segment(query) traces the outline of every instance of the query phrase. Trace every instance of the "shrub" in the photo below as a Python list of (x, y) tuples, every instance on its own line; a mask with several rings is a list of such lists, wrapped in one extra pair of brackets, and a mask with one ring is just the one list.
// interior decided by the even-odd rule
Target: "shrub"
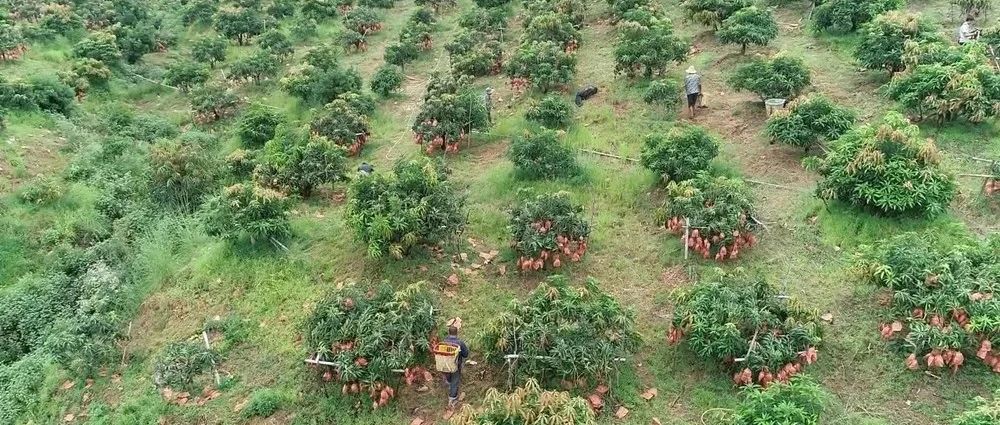
[(340, 288), (318, 303), (305, 325), (305, 346), (312, 357), (337, 365), (332, 367), (321, 366), (324, 381), (335, 380), (343, 384), (343, 394), (367, 393), (375, 408), (385, 406), (395, 393), (391, 383), (398, 381), (397, 369), (423, 369), (418, 365), (428, 353), (431, 343), (429, 339), (436, 326), (435, 309), (429, 292), (420, 284), (411, 284), (394, 291), (388, 281), (380, 284), (363, 286), (352, 284)]
[(382, 29), (381, 19), (376, 11), (368, 7), (360, 6), (354, 8), (344, 15), (343, 20), (345, 28), (350, 29), (364, 35), (376, 33)]
[(854, 31), (880, 14), (891, 10), (898, 9), (903, 5), (903, 0), (825, 0), (815, 7), (812, 16), (814, 26), (818, 29), (838, 33), (848, 33)]
[(823, 408), (824, 393), (821, 387), (806, 375), (793, 377), (786, 383), (781, 382), (762, 388), (755, 386), (747, 386), (743, 392), (743, 398), (738, 405), (732, 423), (734, 425), (755, 425), (763, 423), (776, 424), (817, 425)]
[(72, 65), (71, 72), (77, 76), (86, 80), (90, 83), (96, 85), (105, 85), (113, 74), (106, 64), (97, 60), (88, 58), (82, 58), (74, 61)]
[(325, 106), (313, 119), (310, 124), (310, 129), (313, 134), (323, 137), (336, 144), (345, 148), (348, 155), (354, 156), (360, 153), (370, 134), (369, 125), (366, 117), (353, 108), (344, 99), (337, 99)]
[(521, 36), (521, 44), (527, 44), (533, 42), (553, 42), (568, 52), (572, 52), (578, 47), (580, 39), (580, 34), (567, 15), (553, 11), (549, 11), (531, 17), (527, 23)]
[(205, 36), (196, 39), (192, 42), (191, 49), (192, 58), (197, 62), (204, 63), (208, 63), (210, 67), (214, 68), (215, 64), (219, 62), (224, 62), (226, 58), (227, 43), (225, 39), (218, 37)]
[(240, 139), (245, 147), (255, 148), (262, 146), (268, 141), (274, 138), (277, 127), (283, 123), (284, 119), (281, 115), (270, 108), (263, 105), (254, 105), (247, 110), (241, 118), (238, 127), (237, 132)]
[(389, 64), (384, 64), (376, 69), (369, 83), (371, 91), (376, 94), (383, 97), (387, 97), (391, 94), (399, 90), (402, 85), (404, 77), (402, 70), (397, 66)]
[(646, 103), (664, 105), (674, 105), (679, 104), (682, 93), (682, 89), (680, 84), (677, 80), (671, 79), (664, 78), (651, 81), (643, 94), (643, 99)]
[(210, 75), (209, 69), (203, 65), (194, 61), (184, 60), (180, 60), (170, 64), (164, 74), (164, 83), (177, 88), (183, 92), (186, 92), (195, 86), (203, 84), (209, 79)]
[(88, 58), (97, 60), (102, 62), (109, 66), (115, 65), (122, 58), (122, 53), (118, 45), (116, 36), (109, 32), (93, 32), (73, 46), (72, 53), (75, 58)]
[(117, 26), (112, 29), (122, 53), (122, 58), (128, 63), (136, 63), (147, 53), (153, 52), (160, 46), (165, 48), (168, 44), (165, 40), (161, 40), (157, 38), (159, 34), (154, 26), (143, 21), (135, 26)]
[(259, 35), (265, 30), (265, 23), (261, 14), (250, 8), (240, 8), (235, 10), (225, 10), (221, 11), (216, 15), (215, 22), (215, 28), (218, 32), (226, 37), (234, 40), (240, 45), (247, 45), (252, 37)]
[(220, 86), (205, 86), (191, 92), (190, 100), (195, 114), (195, 120), (204, 123), (211, 123), (227, 117), (233, 114), (239, 103), (239, 99), (232, 91)]
[(502, 69), (503, 46), (494, 36), (479, 32), (461, 30), (445, 48), (449, 53), (452, 72), (458, 75), (481, 76), (498, 74)]
[(291, 71), (281, 82), (282, 87), (291, 94), (310, 104), (327, 104), (346, 92), (357, 92), (361, 90), (362, 84), (361, 78), (356, 70), (342, 68), (338, 58), (339, 54), (332, 46), (326, 46), (312, 50), (306, 54), (304, 67)]
[(337, 16), (337, 9), (338, 3), (334, 0), (302, 0), (300, 3), (300, 13), (307, 18), (320, 21)]
[(345, 47), (345, 49), (351, 50), (357, 52), (367, 51), (367, 39), (365, 35), (352, 29), (346, 28), (340, 35), (340, 44)]
[(347, 161), (347, 153), (344, 148), (322, 138), (313, 138), (303, 132), (295, 131), (286, 131), (266, 143), (256, 160), (257, 165), (254, 171), (254, 179), (262, 185), (307, 197), (319, 186), (348, 180)]
[(194, 384), (197, 376), (211, 368), (213, 364), (221, 359), (218, 353), (205, 347), (199, 339), (194, 341), (176, 342), (167, 345), (156, 358), (154, 362), (154, 382), (159, 387), (170, 387), (176, 389), (195, 389)]
[(1000, 76), (992, 66), (983, 46), (976, 43), (966, 48), (946, 46), (934, 43), (921, 55), (917, 52), (923, 48), (911, 42), (908, 46), (909, 53), (917, 57), (903, 74), (898, 75), (888, 86), (887, 94), (893, 99), (899, 101), (909, 112), (917, 115), (918, 119), (933, 118), (939, 122), (952, 121), (963, 118), (971, 122), (980, 122), (1000, 115)]
[(219, 3), (215, 0), (196, 0), (187, 4), (181, 16), (181, 20), (187, 25), (196, 24), (211, 24), (215, 15), (219, 8)]
[(347, 92), (338, 96), (335, 101), (344, 101), (351, 110), (366, 117), (370, 117), (375, 114), (377, 107), (375, 99), (370, 94), (355, 92)]
[(18, 59), (27, 48), (25, 39), (19, 27), (0, 20), (0, 62)]
[(686, 57), (689, 50), (688, 43), (675, 35), (670, 21), (665, 19), (651, 18), (648, 22), (642, 23), (636, 21), (626, 20), (619, 23), (614, 53), (615, 61), (615, 72), (631, 77), (641, 74), (648, 78), (654, 74), (662, 74), (670, 63), (682, 61)]
[(352, 184), (345, 219), (354, 230), (358, 240), (366, 244), (369, 256), (379, 258), (389, 254), (396, 258), (402, 258), (412, 247), (422, 244), (433, 244), (458, 233), (465, 226), (464, 200), (446, 179), (447, 170), (442, 163), (425, 159), (396, 163), (392, 177), (379, 174), (357, 179)]
[(953, 175), (941, 165), (941, 156), (932, 141), (920, 139), (918, 127), (910, 124), (898, 113), (888, 113), (881, 124), (864, 126), (847, 133), (831, 145), (826, 157), (815, 164), (823, 179), (819, 184), (817, 192), (822, 199), (835, 199), (879, 213), (894, 215), (908, 215), (912, 214), (935, 215), (945, 211), (955, 194), (956, 187)]
[(738, 11), (752, 5), (751, 0), (686, 0), (681, 4), (689, 18), (708, 26), (718, 29), (723, 21)]
[(950, 243), (929, 233), (907, 233), (862, 249), (856, 266), (860, 276), (869, 283), (891, 292), (889, 311), (883, 317), (887, 321), (880, 325), (881, 336), (898, 352), (909, 355), (904, 363), (908, 369), (918, 370), (922, 364), (931, 369), (951, 368), (954, 373), (975, 355), (993, 372), (1000, 373), (1000, 349), (1000, 330), (995, 325), (1000, 318), (1000, 300), (995, 297), (997, 267), (1000, 263), (1000, 239), (994, 235), (985, 240), (968, 237), (957, 243)]
[(281, 57), (286, 57), (291, 55), (294, 51), (294, 47), (288, 36), (283, 32), (277, 29), (272, 29), (260, 35), (257, 39), (257, 43), (260, 49), (273, 55)]
[(580, 425), (596, 425), (593, 411), (584, 399), (571, 396), (569, 392), (543, 391), (537, 380), (529, 378), (522, 388), (516, 388), (512, 393), (501, 393), (493, 387), (488, 390), (480, 408), (474, 408), (468, 405), (464, 406), (462, 410), (450, 419), (450, 425), (476, 425), (486, 423), (495, 423), (500, 419), (515, 423), (558, 423)]
[(571, 124), (573, 111), (571, 105), (566, 100), (559, 96), (553, 95), (548, 95), (530, 106), (525, 114), (525, 118), (549, 128), (564, 128)]
[(518, 268), (523, 271), (540, 270), (547, 267), (560, 268), (564, 261), (578, 262), (586, 252), (589, 233), (589, 224), (583, 216), (583, 207), (572, 202), (567, 192), (559, 192), (551, 194), (544, 194), (522, 200), (517, 207), (512, 210), (508, 228), (513, 237), (513, 246), (515, 253), (519, 255)]
[(757, 59), (752, 62), (737, 69), (735, 73), (729, 78), (729, 83), (735, 90), (755, 93), (763, 100), (771, 98), (791, 99), (797, 96), (811, 83), (809, 70), (802, 59), (779, 55), (771, 59)]
[(511, 0), (475, 0), (475, 4), (480, 8), (496, 8), (507, 5)]
[(474, 7), (465, 11), (458, 19), (458, 25), (471, 31), (491, 34), (498, 33), (507, 26), (508, 16), (508, 12), (503, 8), (488, 8)]
[(488, 128), (489, 122), (486, 106), (480, 95), (472, 90), (466, 78), (446, 74), (432, 73), (421, 108), (411, 128), (415, 134), (415, 141), (424, 146), (426, 153), (430, 154), (442, 150), (446, 153), (458, 151), (458, 146), (461, 141), (467, 140), (471, 132)]
[(240, 81), (250, 81), (256, 83), (266, 79), (272, 78), (278, 75), (281, 65), (277, 57), (267, 51), (259, 50), (249, 55), (241, 58), (233, 62), (230, 68), (230, 72), (227, 78), (231, 80)]
[(201, 198), (214, 187), (218, 164), (203, 146), (193, 143), (181, 141), (163, 141), (153, 146), (150, 150), (149, 158), (151, 185), (157, 199), (184, 209), (190, 209), (200, 204)]
[(741, 54), (745, 54), (748, 45), (765, 46), (777, 37), (778, 33), (777, 23), (769, 10), (751, 6), (737, 11), (723, 21), (716, 34), (722, 42), (729, 44), (737, 44), (741, 46)]
[[(75, 94), (74, 90), (67, 84), (54, 77), (45, 75), (30, 77), (27, 83), (30, 88), (27, 97), (34, 106), (44, 111), (68, 115), (72, 108)], [(4, 106), (2, 100), (4, 94), (0, 93), (0, 106)]]
[(887, 70), (891, 76), (904, 69), (903, 57), (905, 41), (922, 42), (939, 39), (933, 27), (916, 15), (903, 12), (889, 12), (876, 16), (874, 20), (864, 26), (861, 35), (860, 41), (854, 55), (861, 65), (869, 69)]
[(751, 275), (740, 269), (730, 273), (719, 271), (717, 275), (698, 282), (693, 288), (678, 295), (669, 335), (670, 343), (676, 343), (684, 339), (689, 347), (700, 357), (721, 362), (729, 369), (736, 372), (733, 378), (737, 386), (755, 383), (765, 387), (774, 382), (786, 383), (805, 366), (816, 361), (817, 354), (816, 348), (821, 342), (821, 328), (814, 315), (796, 306), (794, 302), (780, 298), (778, 291), (760, 276)]
[(641, 338), (635, 328), (634, 314), (601, 290), (594, 279), (589, 278), (583, 287), (572, 287), (564, 276), (554, 274), (538, 285), (524, 301), (513, 300), (506, 309), (491, 321), (481, 336), (485, 361), (497, 364), (504, 362), (504, 356), (510, 354), (520, 355), (516, 372), (534, 378), (575, 380), (580, 379), (604, 382), (619, 368), (618, 358), (628, 358), (640, 348)]
[(652, 134), (646, 137), (641, 154), (641, 162), (643, 166), (657, 174), (665, 181), (680, 181), (690, 179), (709, 168), (712, 160), (719, 154), (719, 142), (702, 128), (697, 126), (674, 127), (666, 136), (659, 134)]
[(395, 0), (359, 0), (357, 5), (366, 7), (388, 9), (393, 8), (395, 4)]
[[(751, 190), (741, 179), (721, 176), (712, 176), (706, 172), (702, 172), (692, 179), (679, 182), (672, 182), (668, 185), (666, 200), (658, 215), (659, 219), (664, 222), (668, 230), (681, 235), (681, 241), (696, 253), (700, 253), (705, 259), (712, 258), (718, 261), (738, 258), (741, 251), (753, 247), (758, 241), (752, 232), (757, 228), (752, 220), (754, 208), (754, 198)], [(690, 234), (684, 234), (685, 219), (689, 219), (691, 227)]]
[(19, 191), (18, 196), (22, 202), (37, 205), (49, 204), (61, 197), (65, 189), (58, 179), (50, 177), (37, 177), (32, 180), (21, 187)]
[(776, 112), (768, 119), (764, 132), (771, 141), (804, 148), (806, 151), (815, 144), (836, 140), (852, 128), (856, 120), (855, 114), (849, 109), (838, 106), (823, 96), (815, 96), (804, 100), (794, 102), (790, 109)]
[(521, 179), (530, 180), (566, 178), (577, 176), (582, 172), (577, 162), (575, 152), (560, 141), (556, 132), (547, 129), (534, 133), (527, 133), (513, 139), (507, 153), (508, 158), (513, 162), (516, 176)]
[(284, 396), (278, 391), (271, 389), (261, 389), (253, 391), (246, 406), (242, 411), (242, 415), (246, 418), (253, 418), (255, 417), (266, 418), (271, 416), (280, 409), (285, 400)]
[(291, 203), (287, 197), (279, 192), (259, 187), (249, 183), (238, 183), (223, 189), (220, 194), (208, 200), (204, 205), (206, 230), (210, 235), (218, 236), (231, 241), (247, 239), (252, 243), (264, 240), (271, 240), (292, 235), (288, 217)]
[(420, 47), (416, 44), (407, 39), (406, 41), (401, 41), (388, 45), (385, 50), (384, 58), (387, 63), (398, 66), (402, 68), (407, 64), (415, 60), (419, 57)]
[(570, 83), (575, 73), (577, 58), (575, 54), (567, 52), (556, 43), (550, 41), (540, 42), (535, 41), (521, 44), (505, 66), (505, 73), (511, 80), (511, 85), (517, 90), (522, 90), (528, 87), (533, 87), (545, 92)]
[(976, 397), (975, 400), (977, 406), (971, 410), (964, 412), (953, 420), (952, 425), (988, 425), (993, 424), (1000, 420), (1000, 391), (996, 391), (993, 396), (993, 400), (989, 401), (982, 397)]

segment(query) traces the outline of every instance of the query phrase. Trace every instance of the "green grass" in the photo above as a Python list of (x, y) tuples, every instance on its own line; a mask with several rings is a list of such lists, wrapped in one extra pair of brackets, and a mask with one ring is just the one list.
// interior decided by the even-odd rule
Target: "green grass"
[[(302, 325), (315, 303), (343, 282), (385, 279), (398, 286), (423, 280), (437, 293), (441, 317), (461, 316), (476, 359), (480, 348), (476, 335), (512, 298), (525, 296), (544, 276), (518, 274), (508, 262), (472, 269), (479, 252), (501, 250), (500, 261), (513, 258), (505, 226), (519, 190), (568, 191), (584, 208), (594, 230), (587, 259), (563, 270), (577, 283), (589, 276), (635, 312), (645, 343), (638, 357), (612, 383), (617, 399), (633, 412), (622, 422), (603, 415), (600, 423), (648, 424), (655, 417), (665, 424), (709, 423), (740, 399), (720, 366), (697, 357), (683, 346), (667, 346), (665, 335), (672, 310), (672, 294), (715, 267), (743, 267), (759, 273), (810, 309), (835, 314), (826, 329), (819, 364), (809, 370), (829, 392), (824, 424), (938, 424), (965, 408), (967, 400), (1000, 385), (1000, 378), (974, 363), (955, 376), (932, 377), (904, 370), (901, 357), (885, 349), (875, 331), (885, 309), (877, 304), (874, 289), (861, 284), (850, 272), (852, 255), (862, 246), (908, 230), (933, 229), (948, 235), (994, 230), (995, 210), (977, 195), (979, 179), (961, 179), (962, 195), (948, 214), (932, 219), (882, 219), (840, 204), (824, 204), (811, 194), (817, 177), (799, 166), (801, 151), (768, 144), (759, 133), (765, 116), (750, 94), (732, 93), (724, 81), (733, 68), (755, 54), (781, 51), (803, 56), (814, 73), (814, 89), (858, 110), (864, 122), (874, 120), (894, 105), (875, 94), (884, 77), (858, 71), (850, 56), (857, 39), (851, 36), (814, 35), (807, 26), (784, 26), (775, 44), (740, 57), (736, 46), (720, 46), (699, 26), (675, 20), (678, 31), (693, 39), (702, 51), (667, 73), (675, 79), (689, 63), (704, 71), (709, 110), (695, 120), (725, 141), (716, 168), (782, 187), (755, 185), (763, 223), (762, 243), (734, 265), (683, 259), (682, 244), (654, 221), (660, 197), (655, 178), (637, 163), (580, 152), (585, 174), (579, 179), (531, 183), (518, 181), (504, 156), (508, 139), (530, 127), (522, 114), (532, 95), (514, 97), (501, 76), (477, 79), (476, 87), (494, 86), (501, 100), (494, 110), (495, 127), (446, 161), (454, 168), (453, 181), (468, 198), (469, 225), (440, 258), (422, 249), (400, 262), (368, 259), (343, 218), (344, 205), (334, 200), (342, 185), (295, 206), (288, 249), (227, 244), (204, 234), (193, 217), (168, 218), (150, 230), (133, 253), (141, 268), (143, 301), (127, 334), (125, 365), (113, 364), (87, 388), (84, 382), (62, 391), (63, 372), (51, 371), (39, 406), (27, 416), (35, 423), (58, 423), (69, 413), (89, 424), (220, 423), (272, 423), (404, 424), (415, 416), (439, 421), (446, 397), (439, 383), (427, 394), (404, 388), (397, 404), (374, 413), (341, 396), (337, 385), (325, 385), (303, 364)], [(643, 82), (613, 76), (614, 29), (603, 21), (605, 3), (594, 2), (584, 29), (578, 71), (571, 88), (595, 83), (602, 92), (579, 108), (564, 137), (570, 146), (637, 158), (645, 135), (677, 126), (678, 111), (641, 102)], [(215, 316), (243, 318), (252, 325), (243, 338), (228, 344), (220, 370), (225, 380), (220, 397), (201, 406), (169, 405), (152, 386), (152, 361), (166, 344), (199, 334), (205, 321)], [(91, 212), (97, 193), (71, 184), (63, 197), (50, 205), (28, 206), (7, 195), (0, 207), (0, 289), (43, 266), (45, 235), (77, 228), (100, 230), (104, 225)], [(399, 95), (382, 101), (373, 122), (373, 139), (359, 158), (386, 172), (395, 160), (422, 155), (410, 132), (430, 72), (447, 68), (445, 45), (459, 12), (448, 11), (436, 27), (434, 48), (404, 70), (408, 77)], [(72, 150), (90, 143), (73, 125), (39, 113), (12, 113), (0, 138), (0, 159), (16, 170), (4, 190), (12, 193), (36, 170), (59, 170)], [(232, 119), (208, 126), (195, 126), (184, 94), (147, 82), (117, 78), (106, 88), (92, 90), (80, 110), (98, 114), (106, 104), (124, 103), (188, 128), (204, 129), (220, 136), (223, 151), (235, 148)], [(934, 138), (945, 153), (947, 163), (960, 172), (981, 173), (985, 168), (969, 156), (990, 157), (1000, 154), (996, 123), (921, 126), (925, 136)], [(342, 61), (368, 78), (382, 62), (382, 53), (417, 6), (404, 0), (384, 13), (386, 29), (370, 38), (368, 52), (344, 54)], [(0, 64), (0, 72), (19, 77), (66, 67), (72, 41), (58, 40), (33, 47), (20, 62)], [(242, 97), (277, 108), (293, 123), (308, 123), (314, 108), (286, 94), (274, 80), (236, 88)], [(506, 388), (507, 370), (479, 364), (465, 374), (466, 400), (475, 404), (490, 386)], [(212, 30), (192, 27), (180, 35), (180, 49), (148, 55), (139, 69), (155, 75), (174, 59), (187, 55), (186, 44)], [(322, 22), (318, 36), (299, 44), (289, 65), (298, 63), (308, 47), (337, 38), (339, 20)], [(51, 145), (59, 158), (40, 166), (38, 156), (19, 146), (50, 141), (58, 137), (67, 142)], [(793, 6), (777, 12), (781, 23), (799, 22), (809, 10)], [(948, 12), (942, 1), (910, 3), (939, 18)], [(255, 46), (229, 48), (229, 61), (255, 50)], [(660, 395), (648, 403), (638, 396), (646, 387), (657, 387)], [(505, 49), (516, 47), (519, 25), (515, 18)], [(445, 279), (453, 272), (461, 276), (458, 288), (445, 288)], [(678, 2), (663, 2), (672, 17)], [(213, 78), (219, 81), (226, 64), (219, 64)], [(460, 11), (473, 3), (462, 0)]]

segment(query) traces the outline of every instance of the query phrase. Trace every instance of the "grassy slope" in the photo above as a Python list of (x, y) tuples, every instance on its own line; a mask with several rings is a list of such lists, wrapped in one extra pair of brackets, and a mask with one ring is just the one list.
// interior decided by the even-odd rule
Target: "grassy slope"
[[(462, 279), (454, 297), (439, 296), (445, 316), (461, 315), (471, 337), (507, 300), (531, 290), (539, 276), (499, 275), (496, 265), (474, 271), (459, 259), (420, 254), (404, 261), (380, 263), (366, 259), (344, 224), (338, 188), (296, 208), (290, 251), (257, 252), (239, 247), (232, 248), (192, 230), (184, 230), (181, 253), (165, 259), (152, 245), (143, 254), (160, 260), (161, 287), (147, 300), (133, 325), (125, 367), (113, 367), (89, 388), (57, 389), (63, 379), (53, 374), (44, 404), (32, 414), (36, 423), (54, 423), (70, 412), (94, 423), (151, 423), (162, 416), (165, 423), (239, 423), (244, 419), (233, 409), (258, 388), (275, 388), (289, 400), (275, 417), (257, 423), (408, 423), (411, 413), (433, 420), (444, 401), (441, 387), (426, 395), (406, 390), (397, 409), (356, 415), (332, 388), (327, 395), (301, 363), (299, 328), (311, 305), (339, 283), (360, 279), (386, 279), (401, 284), (424, 279), (437, 289), (456, 268)], [(836, 315), (828, 330), (819, 365), (811, 370), (832, 393), (824, 423), (913, 424), (941, 423), (972, 397), (1000, 384), (1000, 379), (975, 365), (957, 375), (938, 378), (906, 372), (899, 357), (884, 350), (875, 331), (879, 310), (868, 288), (858, 287), (847, 271), (854, 247), (906, 229), (963, 226), (986, 232), (992, 213), (976, 198), (976, 181), (963, 181), (963, 193), (950, 215), (930, 222), (882, 220), (837, 207), (827, 209), (810, 195), (816, 176), (799, 168), (800, 151), (767, 145), (758, 134), (765, 117), (746, 94), (730, 93), (723, 78), (742, 58), (734, 46), (719, 46), (701, 27), (678, 23), (678, 30), (693, 38), (701, 51), (690, 60), (704, 72), (710, 109), (696, 120), (727, 140), (718, 164), (757, 180), (786, 185), (792, 189), (757, 186), (768, 233), (739, 265), (765, 273), (776, 284), (808, 306)], [(589, 258), (566, 271), (577, 281), (594, 276), (602, 287), (636, 310), (646, 343), (634, 370), (624, 374), (614, 386), (633, 413), (624, 423), (645, 424), (654, 416), (664, 423), (700, 423), (736, 403), (735, 392), (716, 365), (702, 362), (684, 348), (666, 346), (664, 334), (670, 315), (669, 293), (716, 264), (683, 261), (679, 243), (656, 227), (649, 212), (655, 207), (653, 179), (637, 165), (596, 156), (582, 156), (588, 172), (586, 181), (537, 184), (539, 190), (566, 189), (587, 207), (595, 230)], [(640, 91), (612, 73), (613, 28), (602, 21), (603, 4), (596, 4), (584, 34), (576, 85), (597, 84), (602, 93), (580, 110), (566, 136), (571, 144), (635, 157), (644, 134), (673, 125), (676, 113), (650, 108), (638, 100)], [(470, 227), (449, 253), (465, 252), (473, 262), (477, 252), (506, 247), (505, 211), (522, 183), (513, 180), (503, 155), (508, 137), (526, 127), (521, 116), (525, 99), (514, 99), (498, 77), (477, 81), (497, 88), (500, 99), (496, 130), (450, 160), (455, 169), (454, 180), (469, 194)], [(255, 328), (246, 342), (231, 352), (221, 368), (231, 379), (221, 397), (202, 406), (168, 406), (152, 388), (150, 359), (164, 344), (194, 335), (207, 317), (229, 314), (247, 318)], [(892, 106), (875, 95), (879, 77), (857, 71), (850, 58), (851, 38), (816, 37), (799, 24), (806, 11), (790, 8), (779, 13), (783, 33), (774, 45), (750, 54), (780, 49), (805, 56), (813, 71), (816, 89), (860, 110), (865, 120)], [(417, 110), (428, 72), (448, 66), (442, 47), (457, 13), (444, 16), (433, 51), (408, 69), (402, 95), (381, 104), (372, 142), (361, 158), (386, 171), (396, 159), (419, 155), (408, 128)], [(926, 129), (928, 136), (937, 138), (956, 167), (976, 173), (975, 164), (957, 155), (1000, 154), (992, 124)], [(113, 95), (92, 95), (89, 105), (124, 99), (188, 124), (184, 98), (163, 89), (113, 88)], [(367, 77), (380, 64), (384, 45), (394, 39), (414, 6), (406, 0), (386, 14), (386, 30), (369, 41), (369, 51), (344, 57)], [(269, 83), (244, 88), (247, 96), (284, 110), (292, 119), (307, 120), (310, 111)], [(66, 42), (33, 49), (20, 64), (2, 69), (23, 74), (64, 62)], [(473, 402), (491, 385), (504, 385), (506, 372), (479, 366), (467, 374), (465, 390)], [(38, 137), (56, 129), (52, 123), (34, 116), (14, 116), (4, 138)], [(59, 219), (58, 210), (43, 214), (18, 207), (12, 225), (28, 227), (29, 235)], [(59, 163), (43, 169), (29, 154), (6, 143), (2, 158), (22, 158), (23, 169), (58, 170)], [(31, 252), (28, 242), (0, 240), (0, 254)], [(944, 0), (911, 5), (934, 17), (945, 15)], [(4, 262), (0, 276), (12, 277), (30, 268), (30, 262)], [(651, 385), (661, 394), (648, 404), (635, 394)], [(331, 39), (339, 25), (332, 22), (322, 28), (320, 39)], [(147, 63), (165, 63), (177, 52), (148, 56)], [(232, 57), (250, 49), (231, 47)], [(676, 1), (666, 1), (667, 10), (676, 11)], [(225, 135), (227, 122), (213, 129)]]

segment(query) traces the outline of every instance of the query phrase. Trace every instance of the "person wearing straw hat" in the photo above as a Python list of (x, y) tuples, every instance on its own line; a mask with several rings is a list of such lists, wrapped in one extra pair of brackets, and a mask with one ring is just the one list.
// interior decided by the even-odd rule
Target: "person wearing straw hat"
[(687, 107), (691, 118), (694, 118), (696, 110), (697, 109), (702, 90), (701, 77), (697, 72), (693, 65), (686, 70), (686, 74), (684, 80), (684, 85), (687, 103)]

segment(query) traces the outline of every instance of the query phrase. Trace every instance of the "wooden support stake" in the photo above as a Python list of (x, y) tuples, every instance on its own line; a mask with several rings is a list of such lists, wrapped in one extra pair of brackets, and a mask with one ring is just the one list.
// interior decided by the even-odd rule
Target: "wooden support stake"
[(744, 179), (746, 182), (761, 185), (779, 188), (788, 190), (797, 191), (802, 191), (799, 189), (788, 186), (777, 184), (760, 181), (749, 179)]
[(960, 173), (962, 174), (957, 174), (958, 176), (962, 177), (966, 177), (987, 178), (992, 178), (996, 179), (1000, 178), (1000, 176), (990, 175), (984, 174), (980, 174)]
[(613, 158), (633, 162), (639, 162), (639, 160), (634, 158), (625, 157), (609, 153), (584, 148), (580, 148), (581, 151), (601, 156)]
[(689, 255), (689, 243), (688, 243), (690, 231), (690, 220), (685, 217), (685, 229), (683, 242), (684, 246), (684, 259), (687, 260)]
[[(213, 358), (212, 363), (213, 369), (215, 382), (217, 387), (221, 385), (221, 381), (217, 366), (215, 361)], [(203, 339), (206, 349), (211, 350), (210, 343), (206, 331), (203, 331), (202, 334)]]

